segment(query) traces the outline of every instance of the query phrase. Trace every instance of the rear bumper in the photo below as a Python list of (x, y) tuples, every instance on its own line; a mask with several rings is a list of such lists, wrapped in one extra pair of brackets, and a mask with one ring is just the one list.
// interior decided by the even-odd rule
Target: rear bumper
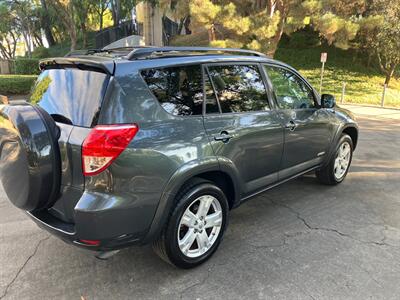
[(130, 235), (122, 235), (122, 236), (99, 240), (99, 245), (91, 245), (81, 242), (82, 238), (80, 238), (78, 233), (76, 232), (74, 224), (64, 222), (58, 219), (46, 211), (41, 211), (39, 212), (27, 212), (27, 215), (41, 228), (47, 231), (54, 236), (58, 237), (65, 242), (85, 249), (96, 251), (107, 251), (116, 250), (133, 245), (137, 245), (140, 244), (141, 238)]
[[(117, 250), (128, 246), (141, 244), (148, 231), (149, 226), (154, 216), (150, 211), (148, 207), (138, 206), (131, 202), (128, 203), (119, 197), (116, 202), (115, 196), (99, 193), (91, 193), (85, 192), (74, 208), (74, 223), (69, 223), (55, 216), (47, 210), (35, 211), (27, 212), (28, 216), (40, 227), (66, 242), (70, 244), (90, 250), (99, 251), (104, 251)], [(98, 241), (98, 244), (94, 245), (82, 242), (82, 240)]]

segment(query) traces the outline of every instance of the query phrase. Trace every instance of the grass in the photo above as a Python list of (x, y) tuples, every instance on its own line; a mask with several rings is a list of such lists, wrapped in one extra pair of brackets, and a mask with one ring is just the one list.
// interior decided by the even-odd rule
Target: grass
[[(319, 89), (320, 82), (321, 66), (319, 60), (321, 52), (328, 52), (328, 60), (325, 66), (324, 76), (322, 88), (322, 93), (334, 94), (338, 102), (340, 102), (343, 84), (346, 83), (345, 92), (344, 103), (354, 103), (361, 104), (380, 105), (383, 91), (383, 85), (385, 78), (379, 71), (373, 68), (368, 68), (355, 58), (354, 60), (355, 55), (349, 50), (346, 51), (332, 47), (314, 47), (316, 48), (301, 49), (279, 48), (276, 54), (275, 58), (289, 64), (296, 68), (302, 75), (306, 77), (315, 88)], [(386, 91), (385, 96), (385, 106), (392, 107), (400, 107), (400, 79), (393, 77)]]
[[(325, 68), (322, 93), (329, 93), (334, 95), (340, 103), (343, 82), (346, 83), (344, 102), (375, 105), (380, 105), (383, 91), (383, 85), (385, 78), (376, 67), (366, 67), (365, 59), (361, 57), (352, 49), (346, 50), (339, 49), (332, 46), (322, 45), (314, 33), (306, 32), (308, 33), (300, 32), (289, 37), (283, 38), (279, 46), (274, 58), (284, 62), (296, 68), (302, 75), (306, 77), (315, 88), (319, 90), (321, 66), (320, 59), (321, 52), (328, 52), (328, 58)], [(181, 46), (208, 46), (208, 35), (206, 31), (201, 30), (196, 33), (191, 35), (175, 37), (171, 42), (172, 45)], [(386, 91), (385, 100), (385, 106), (396, 107), (400, 107), (400, 75), (398, 71), (397, 78), (393, 77)]]

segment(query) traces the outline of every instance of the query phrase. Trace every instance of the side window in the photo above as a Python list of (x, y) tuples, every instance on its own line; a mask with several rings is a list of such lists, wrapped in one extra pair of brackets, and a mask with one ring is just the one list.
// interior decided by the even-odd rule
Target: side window
[(221, 108), (222, 113), (238, 112), (261, 111), (270, 110), (265, 86), (257, 65), (224, 65), (222, 66), (209, 66), (208, 71), (211, 81)]
[(203, 98), (202, 75), (201, 68), (198, 64), (193, 66), (186, 66), (156, 69), (143, 70), (141, 73), (149, 88), (158, 100), (162, 107), (168, 112), (174, 115), (202, 115), (202, 109)]
[(311, 89), (295, 74), (285, 69), (265, 65), (264, 67), (271, 81), (273, 86), (273, 90), (279, 107), (283, 109), (298, 109), (315, 108), (315, 103), (313, 93)]

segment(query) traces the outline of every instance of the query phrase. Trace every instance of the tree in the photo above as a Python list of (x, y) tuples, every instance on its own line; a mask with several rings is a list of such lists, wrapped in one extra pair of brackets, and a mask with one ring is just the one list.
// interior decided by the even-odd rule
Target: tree
[[(210, 42), (222, 46), (232, 46), (243, 47), (261, 51), (273, 57), (283, 33), (289, 34), (310, 24), (316, 28), (329, 42), (344, 48), (348, 46), (348, 41), (355, 38), (358, 27), (357, 23), (351, 20), (363, 9), (364, 0), (357, 0), (348, 7), (345, 0), (334, 1), (330, 0), (236, 0), (229, 1), (225, 0), (193, 0), (190, 4), (190, 11), (194, 22), (206, 28), (209, 32)], [(234, 38), (216, 40), (216, 32), (220, 27), (229, 33)]]
[(110, 0), (111, 6), (111, 10), (114, 26), (118, 26), (122, 20), (126, 18), (130, 18), (130, 14), (132, 10), (135, 6), (137, 1), (133, 0)]
[(75, 50), (77, 45), (77, 31), (75, 21), (74, 19), (75, 15), (75, 9), (74, 4), (72, 0), (49, 0), (49, 4), (52, 8), (58, 12), (60, 19), (69, 35), (71, 43), (71, 48), (70, 46), (71, 51)]
[(86, 0), (72, 0), (73, 2), (73, 6), (76, 12), (77, 21), (82, 35), (82, 47), (85, 48), (87, 47), (87, 25), (89, 12), (93, 4), (92, 2), (94, 1)]
[(100, 0), (99, 2), (98, 0), (98, 5), (94, 5), (92, 6), (92, 10), (97, 14), (99, 22), (99, 30), (102, 30), (103, 28), (103, 19), (106, 12), (110, 3), (110, 0)]
[(384, 0), (376, 0), (374, 4), (376, 9), (376, 13), (381, 13), (383, 22), (378, 28), (378, 32), (376, 36), (377, 45), (376, 52), (381, 71), (386, 75), (385, 82), (388, 85), (394, 73), (396, 68), (400, 63), (400, 0), (394, 0), (390, 1)]
[(161, 8), (164, 11), (164, 15), (168, 10), (173, 13), (172, 14), (174, 18), (179, 19), (178, 28), (178, 33), (181, 33), (183, 28), (185, 28), (186, 32), (190, 32), (189, 28), (190, 20), (190, 1), (192, 0), (159, 0), (159, 4)]
[(14, 20), (10, 12), (9, 8), (4, 3), (0, 3), (0, 56), (4, 59), (14, 59), (15, 55), (17, 43), (17, 39), (18, 33), (15, 32), (15, 25)]
[(46, 0), (40, 0), (41, 6), (41, 27), (43, 28), (46, 38), (50, 47), (56, 44), (52, 31), (51, 26), (51, 22), (50, 13), (47, 5)]
[(113, 21), (115, 26), (119, 25), (121, 17), (121, 4), (120, 0), (111, 0), (111, 8)]
[(9, 0), (4, 2), (8, 9), (9, 13), (13, 19), (12, 25), (14, 29), (18, 34), (17, 36), (22, 35), (28, 52), (28, 56), (31, 57), (31, 52), (34, 47), (35, 46), (43, 44), (41, 40), (39, 21), (37, 7), (31, 1), (25, 0)]
[(359, 47), (368, 57), (368, 66), (373, 56), (376, 57), (378, 65), (381, 71), (385, 76), (385, 84), (389, 84), (390, 81), (396, 69), (400, 63), (400, 0), (395, 0), (391, 1), (387, 0), (372, 0), (367, 3), (365, 13), (359, 22), (360, 25), (360, 29), (357, 36), (357, 42), (359, 43)]

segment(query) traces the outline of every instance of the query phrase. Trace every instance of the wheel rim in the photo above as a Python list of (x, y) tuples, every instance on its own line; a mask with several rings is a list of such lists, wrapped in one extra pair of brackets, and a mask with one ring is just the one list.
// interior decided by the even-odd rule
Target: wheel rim
[(339, 180), (343, 178), (349, 166), (350, 162), (351, 152), (351, 148), (350, 144), (346, 141), (340, 145), (340, 146), (337, 152), (334, 165), (334, 175), (337, 180)]
[(177, 236), (178, 238), (178, 244), (181, 251), (186, 257), (195, 258), (201, 256), (209, 250), (217, 240), (220, 233), (223, 219), (223, 215), (221, 206), (218, 200), (214, 197), (210, 195), (203, 195), (194, 200), (187, 208), (182, 216), (179, 224)]

